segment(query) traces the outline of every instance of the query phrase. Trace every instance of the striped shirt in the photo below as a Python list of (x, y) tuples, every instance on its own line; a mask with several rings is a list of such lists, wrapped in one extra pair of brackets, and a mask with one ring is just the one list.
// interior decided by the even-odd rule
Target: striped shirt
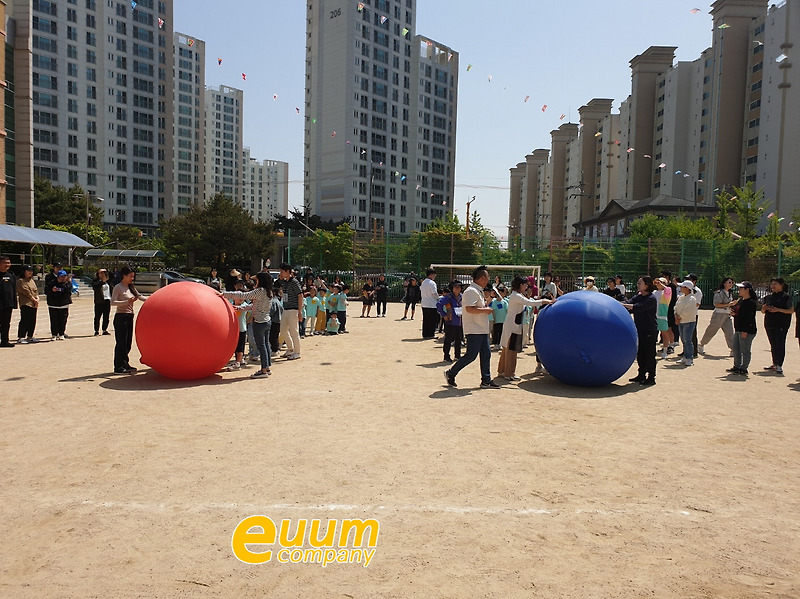
[(299, 282), (293, 277), (282, 282), (283, 302), (285, 310), (299, 310), (299, 303), (298, 299), (302, 294), (302, 290)]

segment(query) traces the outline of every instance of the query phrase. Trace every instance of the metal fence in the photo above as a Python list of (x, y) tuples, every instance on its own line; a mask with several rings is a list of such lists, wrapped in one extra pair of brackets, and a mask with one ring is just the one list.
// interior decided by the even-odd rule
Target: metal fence
[(302, 237), (292, 237), (284, 251), (284, 260), (324, 272), (338, 272), (344, 280), (357, 282), (368, 274), (422, 274), (431, 263), (468, 264), (483, 263), (517, 265), (538, 265), (560, 277), (565, 291), (577, 288), (586, 276), (594, 276), (601, 288), (607, 276), (621, 275), (628, 288), (642, 274), (658, 275), (662, 270), (668, 270), (680, 277), (692, 272), (698, 274), (700, 286), (710, 301), (711, 292), (724, 277), (752, 281), (757, 288), (765, 289), (772, 277), (785, 277), (793, 288), (800, 287), (800, 245), (776, 241), (771, 244), (722, 239), (704, 240), (672, 239), (554, 239), (544, 242), (534, 239), (516, 239), (502, 249), (490, 235), (466, 238), (461, 234), (419, 234), (407, 235), (358, 233), (354, 231), (348, 253), (347, 269), (340, 263), (335, 271), (327, 264), (325, 255), (304, 253)]

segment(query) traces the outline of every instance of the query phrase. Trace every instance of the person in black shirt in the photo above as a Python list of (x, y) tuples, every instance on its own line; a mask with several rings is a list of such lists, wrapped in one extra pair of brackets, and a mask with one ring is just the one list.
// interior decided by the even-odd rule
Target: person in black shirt
[(772, 278), (771, 283), (772, 294), (768, 295), (763, 299), (762, 311), (764, 315), (764, 327), (770, 343), (772, 358), (772, 365), (764, 368), (782, 375), (782, 368), (785, 357), (785, 342), (794, 309), (788, 292), (788, 287), (783, 278)]
[(657, 340), (659, 335), (657, 321), (657, 301), (653, 293), (655, 287), (650, 276), (642, 276), (637, 282), (638, 293), (627, 303), (622, 304), (633, 313), (634, 321), (638, 336), (638, 348), (637, 355), (638, 375), (630, 380), (632, 382), (637, 382), (642, 385), (655, 385), (656, 353)]
[(365, 317), (365, 311), (366, 313), (366, 317), (369, 318), (375, 296), (375, 289), (371, 277), (367, 277), (366, 281), (362, 288), (362, 309), (361, 318)]
[(607, 295), (618, 301), (625, 301), (625, 297), (622, 293), (620, 289), (616, 285), (616, 281), (614, 277), (610, 277), (606, 279), (607, 287), (601, 290), (602, 293)]
[(381, 274), (375, 286), (376, 288), (377, 317), (386, 317), (386, 312), (389, 290), (389, 286), (386, 280), (385, 275)]
[(10, 259), (5, 256), (0, 256), (0, 347), (9, 348), (14, 347), (9, 338), (10, 324), (13, 310), (17, 308), (17, 293), (16, 289), (17, 283), (16, 277), (10, 270)]
[(756, 322), (757, 300), (752, 284), (747, 280), (736, 284), (739, 289), (739, 301), (732, 309), (734, 325), (734, 336), (732, 342), (732, 351), (734, 359), (734, 366), (726, 371), (737, 374), (747, 375), (751, 356), (751, 347), (757, 332)]

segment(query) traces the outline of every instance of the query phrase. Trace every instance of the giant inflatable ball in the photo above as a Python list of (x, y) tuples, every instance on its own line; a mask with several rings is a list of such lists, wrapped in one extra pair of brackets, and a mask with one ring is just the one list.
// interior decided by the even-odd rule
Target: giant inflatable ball
[(238, 337), (238, 324), (232, 305), (210, 287), (193, 282), (179, 282), (160, 288), (148, 298), (140, 308), (135, 327), (136, 342), (141, 354), (141, 361), (166, 377), (182, 380), (200, 379), (210, 376), (225, 366), (236, 348)]
[(570, 385), (583, 386), (604, 386), (623, 376), (634, 362), (637, 352), (637, 333), (630, 314), (619, 302), (601, 293), (589, 291), (579, 291), (565, 294), (553, 304), (541, 310), (535, 323), (534, 336), (537, 355), (548, 372), (560, 381)]

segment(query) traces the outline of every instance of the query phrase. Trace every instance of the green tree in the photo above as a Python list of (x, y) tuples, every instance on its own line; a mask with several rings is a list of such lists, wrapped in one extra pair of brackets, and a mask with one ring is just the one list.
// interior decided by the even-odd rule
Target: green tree
[(729, 211), (732, 207), (731, 196), (724, 192), (716, 195), (716, 204), (718, 209), (718, 213), (714, 220), (719, 234), (723, 238), (731, 238), (731, 227), (732, 225)]
[(273, 219), (273, 229), (277, 232), (288, 233), (289, 230), (296, 231), (321, 230), (336, 232), (342, 224), (347, 224), (347, 220), (326, 220), (317, 215), (311, 214), (307, 215), (298, 210), (290, 210), (288, 216), (278, 215)]
[(182, 258), (191, 268), (193, 260), (202, 265), (220, 267), (225, 264), (249, 262), (253, 257), (269, 255), (274, 249), (274, 236), (271, 223), (254, 223), (248, 212), (241, 206), (223, 194), (216, 194), (207, 204), (192, 206), (186, 214), (178, 215), (160, 223), (167, 253)]
[(732, 187), (735, 195), (730, 199), (731, 206), (737, 217), (733, 227), (734, 231), (744, 239), (748, 240), (753, 239), (757, 236), (757, 227), (766, 208), (770, 205), (770, 201), (764, 198), (764, 194), (762, 189), (756, 190), (752, 182), (748, 181), (744, 187)]
[(635, 239), (711, 239), (715, 237), (714, 225), (708, 218), (690, 219), (684, 214), (663, 218), (649, 212), (641, 218), (637, 219), (630, 224), (630, 238)]
[(113, 228), (109, 233), (109, 243), (113, 245), (115, 249), (130, 249), (147, 241), (142, 235), (142, 230), (138, 228), (126, 225), (121, 225)]
[[(69, 189), (62, 186), (53, 186), (50, 180), (39, 177), (34, 180), (34, 211), (36, 222), (67, 226), (77, 223), (84, 223), (84, 232), (74, 232), (82, 239), (85, 235), (87, 197), (84, 191), (80, 186), (76, 185)], [(101, 227), (103, 220), (103, 210), (90, 200), (89, 205), (90, 222)]]
[(320, 268), (324, 270), (351, 270), (353, 262), (353, 232), (347, 224), (341, 223), (334, 232), (326, 230), (319, 229), (312, 234), (310, 233), (300, 242), (297, 251), (304, 259), (306, 265)]

